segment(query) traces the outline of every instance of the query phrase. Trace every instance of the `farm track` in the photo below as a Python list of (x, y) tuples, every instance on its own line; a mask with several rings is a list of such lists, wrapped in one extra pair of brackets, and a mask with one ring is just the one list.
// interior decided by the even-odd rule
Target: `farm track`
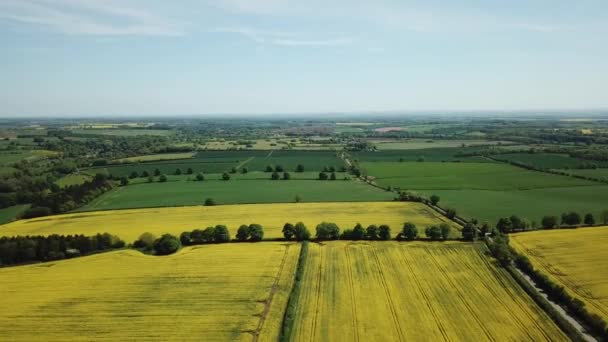
[(432, 302), (429, 296), (425, 291), (423, 287), (415, 273), (410, 263), (409, 259), (405, 253), (404, 249), (399, 249), (399, 250), (412, 277), (417, 286), (419, 291), (423, 297), (428, 308), (430, 312), (433, 317), (434, 321), (442, 335), (444, 341), (450, 341), (447, 333), (442, 325), (441, 326), (440, 320), (432, 305)]
[(477, 324), (482, 330), (490, 342), (495, 340), (492, 335), (487, 329), (485, 325), (470, 305), (470, 303), (466, 300), (465, 296), (461, 293), (460, 286), (457, 286), (452, 280), (449, 274), (445, 270), (437, 261), (434, 255), (430, 251), (426, 250), (427, 254), (432, 262), (435, 266), (440, 272), (446, 280), (454, 289), (454, 291), (460, 300), (465, 306)]
[(316, 295), (315, 307), (313, 313), (311, 336), (310, 340), (313, 341), (315, 340), (317, 325), (318, 315), (320, 308), (321, 289), (323, 269), (323, 252), (324, 250), (323, 245), (320, 245), (319, 250), (319, 262), (318, 275), (316, 281), (316, 287), (315, 291)]
[(255, 156), (253, 156), (249, 158), (239, 164), (234, 167), (237, 169), (238, 169), (242, 167), (246, 164), (253, 160), (254, 158), (255, 160)]
[(288, 258), (290, 245), (286, 245), (285, 248), (284, 254), (279, 267), (279, 271), (277, 272), (275, 280), (271, 288), (268, 299), (265, 301), (265, 305), (259, 321), (258, 325), (256, 329), (253, 333), (253, 341), (257, 342), (260, 334), (262, 330), (268, 314), (270, 310), (273, 298), (278, 289), (281, 278), (287, 258)]
[(354, 283), (353, 279), (351, 259), (350, 254), (348, 249), (349, 247), (347, 244), (344, 249), (345, 251), (345, 255), (347, 266), (348, 276), (349, 290), (351, 297), (351, 306), (352, 320), (354, 335), (354, 340), (359, 342), (358, 327), (358, 322), (357, 311), (356, 298), (354, 292), (355, 288), (354, 287)]
[(399, 335), (399, 340), (404, 341), (406, 340), (400, 325), (396, 310), (394, 302), (387, 284), (385, 275), (382, 269), (382, 266), (378, 257), (376, 248), (374, 246), (370, 246), (374, 259), (380, 275), (381, 284), (385, 293), (388, 303), (392, 318), (395, 328)]

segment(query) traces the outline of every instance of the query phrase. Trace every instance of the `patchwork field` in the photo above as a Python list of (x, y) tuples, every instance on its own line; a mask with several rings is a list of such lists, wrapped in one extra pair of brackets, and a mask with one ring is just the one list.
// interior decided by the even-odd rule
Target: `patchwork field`
[(61, 340), (65, 341), (106, 340), (149, 340), (250, 341), (254, 334), (259, 334), (259, 341), (277, 341), (299, 253), (300, 244), (261, 243), (252, 244), (210, 245), (184, 249), (175, 255), (163, 257), (147, 256), (132, 250), (113, 252), (59, 262), (0, 269), (1, 306), (11, 309), (0, 312), (0, 329), (4, 341)]
[(490, 163), (443, 163), (425, 162), (421, 163), (407, 162), (400, 163), (378, 162), (361, 163), (365, 171), (369, 174), (377, 177), (376, 181), (379, 185), (398, 187), (403, 190), (409, 190), (428, 196), (435, 194), (440, 196), (442, 206), (456, 209), (460, 215), (466, 218), (474, 218), (494, 224), (500, 217), (507, 217), (514, 214), (539, 223), (544, 215), (560, 215), (564, 212), (573, 210), (584, 214), (590, 212), (598, 217), (602, 210), (607, 209), (608, 197), (608, 187), (591, 181), (527, 170), (506, 164)]
[(266, 239), (282, 237), (281, 229), (286, 222), (295, 223), (302, 220), (314, 235), (316, 225), (322, 221), (335, 222), (342, 228), (352, 228), (357, 222), (366, 226), (372, 224), (388, 224), (391, 228), (394, 237), (407, 220), (422, 228), (442, 222), (450, 223), (454, 229), (458, 227), (426, 206), (418, 203), (396, 202), (363, 202), (361, 203), (310, 203), (264, 204), (162, 208), (157, 208), (79, 213), (17, 221), (0, 227), (0, 236), (66, 234), (81, 234), (90, 235), (106, 232), (117, 235), (128, 242), (134, 242), (143, 232), (151, 232), (158, 236), (164, 233), (180, 234), (181, 232), (221, 224), (227, 225), (233, 238), (236, 233), (236, 229), (242, 224), (258, 223), (263, 225)]
[(128, 137), (148, 135), (153, 136), (168, 136), (174, 132), (170, 130), (154, 129), (134, 129), (112, 128), (93, 128), (91, 129), (75, 129), (71, 131), (75, 134), (92, 135), (101, 135), (124, 136), (130, 136)]
[(528, 153), (513, 153), (511, 154), (503, 154), (494, 156), (494, 158), (502, 160), (516, 162), (533, 166), (538, 168), (547, 169), (559, 169), (566, 168), (575, 169), (587, 164), (594, 164), (606, 167), (608, 166), (608, 162), (592, 161), (571, 157), (565, 154), (537, 153), (532, 154)]
[(470, 147), (468, 148), (434, 148), (422, 149), (400, 150), (388, 150), (360, 152), (356, 152), (352, 154), (353, 159), (362, 162), (403, 162), (423, 160), (427, 162), (458, 161), (464, 162), (493, 163), (491, 160), (477, 156), (467, 157), (461, 155), (480, 151), (481, 147)]
[(558, 170), (560, 171), (575, 175), (577, 175), (594, 178), (601, 179), (607, 179), (608, 181), (608, 168), (599, 168), (597, 169), (570, 169)]
[(193, 152), (186, 152), (184, 153), (173, 153), (155, 154), (139, 156), (119, 159), (118, 159), (113, 162), (124, 163), (142, 162), (157, 161), (168, 160), (185, 159), (192, 158), (194, 154)]
[(380, 150), (412, 150), (434, 148), (450, 148), (471, 146), (511, 144), (511, 142), (503, 141), (470, 140), (436, 140), (414, 139), (395, 142), (382, 142), (374, 144)]
[(494, 265), (485, 254), (485, 246), (481, 244), (447, 243), (400, 243), (396, 242), (374, 243), (331, 242), (324, 244), (310, 244), (295, 321), (293, 340), (298, 341), (382, 341), (433, 341), (447, 340), (473, 341), (496, 340), (567, 341), (566, 337), (509, 276), (504, 270)]
[(608, 227), (595, 227), (567, 230), (551, 230), (517, 234), (511, 235), (511, 245), (519, 252), (526, 255), (530, 260), (535, 268), (543, 272), (557, 283), (565, 287), (570, 294), (584, 302), (588, 310), (599, 315), (608, 323), (608, 248)]

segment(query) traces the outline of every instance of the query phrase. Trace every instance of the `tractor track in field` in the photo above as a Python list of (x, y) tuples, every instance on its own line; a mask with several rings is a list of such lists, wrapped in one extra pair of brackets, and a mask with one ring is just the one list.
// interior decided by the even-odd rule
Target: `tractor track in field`
[(312, 326), (310, 338), (311, 341), (314, 341), (316, 333), (316, 329), (317, 325), (318, 315), (320, 309), (321, 285), (322, 281), (323, 259), (323, 244), (319, 248), (319, 264), (317, 280), (316, 285), (316, 291), (315, 289), (316, 295), (315, 308), (313, 314)]
[(347, 265), (348, 275), (348, 279), (350, 288), (351, 302), (352, 303), (351, 308), (351, 312), (353, 320), (354, 340), (358, 342), (359, 340), (358, 329), (358, 320), (356, 304), (356, 300), (354, 292), (355, 290), (352, 272), (352, 268), (350, 260), (351, 260), (349, 250), (348, 251), (349, 246), (347, 244), (345, 247), (345, 254)]
[(409, 271), (413, 278), (415, 283), (424, 299), (427, 306), (445, 342), (450, 340), (447, 333), (444, 328), (441, 324), (439, 319), (432, 305), (432, 302), (429, 296), (425, 291), (424, 288), (420, 282), (413, 269), (409, 262), (411, 260), (405, 254), (404, 249), (400, 248), (399, 250), (403, 257)]
[(284, 270), (285, 263), (288, 258), (290, 245), (286, 245), (286, 246), (282, 260), (274, 282), (271, 288), (268, 299), (265, 302), (264, 310), (260, 316), (260, 320), (256, 329), (253, 333), (253, 341), (257, 342), (260, 334), (262, 330), (268, 314), (270, 310), (273, 298), (278, 289), (281, 276)]
[(381, 283), (382, 286), (389, 304), (389, 308), (391, 312), (392, 319), (396, 329), (399, 334), (400, 341), (406, 341), (405, 340), (397, 314), (394, 302), (387, 284), (386, 283), (386, 279), (383, 271), (381, 265), (376, 249), (372, 244), (371, 248), (374, 259), (379, 271)]
[(467, 301), (465, 297), (461, 292), (460, 287), (455, 284), (445, 270), (437, 261), (434, 255), (427, 248), (425, 251), (434, 265), (440, 272), (448, 283), (454, 290), (457, 296), (467, 309), (477, 324), (487, 337), (489, 341), (495, 341), (494, 337), (490, 333), (487, 328), (483, 323), (483, 322), (478, 316), (478, 315)]

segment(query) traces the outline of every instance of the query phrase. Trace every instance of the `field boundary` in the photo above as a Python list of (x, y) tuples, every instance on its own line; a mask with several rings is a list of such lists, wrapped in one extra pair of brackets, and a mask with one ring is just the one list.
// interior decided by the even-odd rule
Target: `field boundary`
[(288, 298), (287, 305), (283, 318), (283, 321), (281, 325), (281, 331), (279, 337), (279, 341), (282, 342), (290, 341), (292, 337), (294, 323), (297, 311), (297, 305), (299, 302), (299, 297), (301, 292), (302, 282), (307, 261), (308, 255), (308, 241), (304, 241), (301, 245), (300, 253), (297, 264), (292, 287)]

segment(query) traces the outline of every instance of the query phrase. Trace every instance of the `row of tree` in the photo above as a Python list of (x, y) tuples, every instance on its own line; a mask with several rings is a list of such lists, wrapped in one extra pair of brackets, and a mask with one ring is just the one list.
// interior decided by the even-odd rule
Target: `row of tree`
[(56, 234), (48, 236), (20, 236), (8, 238), (6, 237), (0, 238), (0, 266), (7, 265), (12, 265), (33, 262), (59, 260), (67, 258), (71, 258), (111, 249), (121, 248), (125, 246), (125, 242), (113, 235), (106, 233), (91, 236), (79, 235), (58, 235)]
[[(576, 212), (568, 212), (562, 213), (561, 217), (553, 216), (544, 216), (542, 219), (540, 228), (545, 229), (552, 229), (560, 227), (570, 227), (582, 225), (595, 225), (597, 222), (594, 215), (592, 213), (588, 213), (583, 216)], [(531, 222), (516, 215), (513, 215), (509, 217), (500, 218), (496, 224), (496, 229), (502, 233), (510, 233), (512, 232), (529, 230), (537, 228), (537, 224)], [(604, 224), (608, 224), (608, 210), (605, 210), (602, 214), (601, 220)]]

